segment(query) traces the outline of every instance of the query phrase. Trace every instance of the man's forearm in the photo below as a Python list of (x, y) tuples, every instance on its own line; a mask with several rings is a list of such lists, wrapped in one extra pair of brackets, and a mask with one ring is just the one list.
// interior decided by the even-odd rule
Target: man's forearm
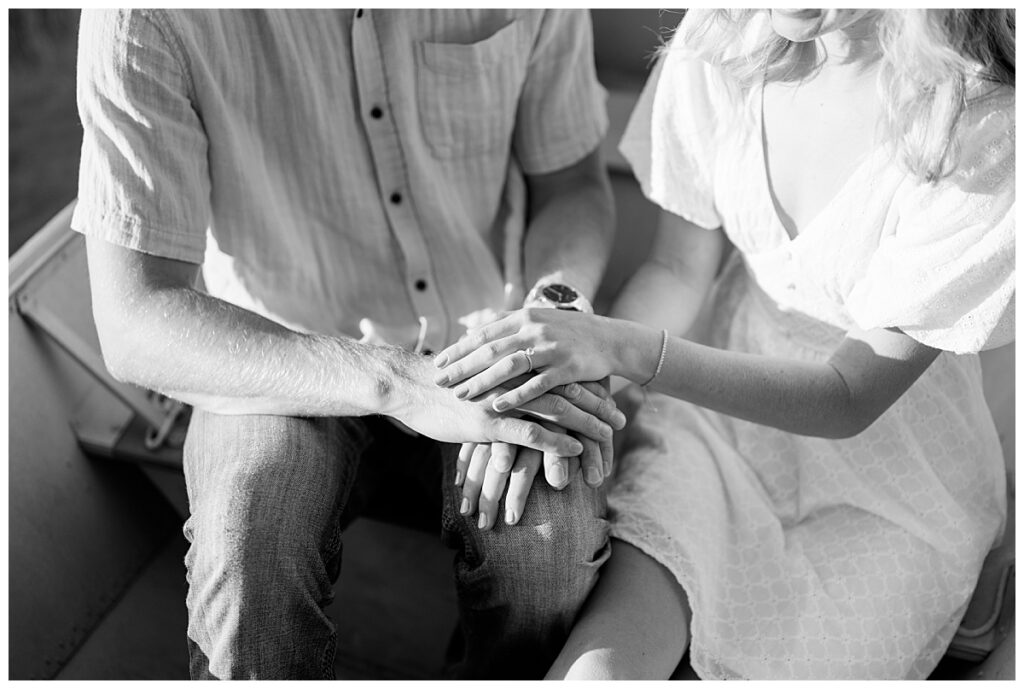
[(136, 300), (120, 315), (120, 324), (99, 329), (108, 333), (103, 350), (114, 375), (126, 381), (152, 389), (197, 406), (223, 414), (254, 413), (305, 416), (351, 416), (388, 412), (395, 403), (395, 374), (402, 369), (403, 353), (388, 347), (378, 347), (340, 338), (299, 333), (243, 309), (183, 286), (153, 290)]
[(540, 280), (570, 284), (589, 298), (593, 298), (601, 279), (610, 253), (614, 230), (614, 203), (610, 185), (598, 150), (570, 168), (553, 174), (530, 179), (530, 217), (524, 248), (524, 268), (525, 286), (527, 291)]

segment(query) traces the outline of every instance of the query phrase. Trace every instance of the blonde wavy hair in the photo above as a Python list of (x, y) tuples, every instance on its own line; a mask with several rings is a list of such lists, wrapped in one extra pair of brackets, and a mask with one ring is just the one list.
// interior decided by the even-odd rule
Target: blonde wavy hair
[[(1015, 68), (1015, 11), (1011, 9), (881, 9), (878, 24), (880, 49), (879, 87), (884, 105), (886, 129), (898, 160), (919, 178), (933, 182), (952, 173), (959, 158), (956, 131), (968, 104), (991, 93), (997, 84), (1014, 88)], [(753, 42), (746, 30), (750, 21), (768, 10), (726, 10), (694, 10), (681, 41), (710, 62), (719, 65), (746, 87), (765, 80), (791, 80), (806, 75), (806, 51), (814, 49), (812, 44), (793, 43), (770, 30)]]

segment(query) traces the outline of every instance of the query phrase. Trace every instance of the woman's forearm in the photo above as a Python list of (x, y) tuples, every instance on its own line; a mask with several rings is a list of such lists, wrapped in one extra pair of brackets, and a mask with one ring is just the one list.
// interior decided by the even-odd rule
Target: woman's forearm
[(609, 313), (612, 317), (634, 321), (658, 329), (667, 329), (671, 334), (682, 335), (690, 329), (698, 315), (713, 281), (722, 254), (725, 241), (721, 231), (709, 231), (664, 211), (660, 216), (655, 237), (648, 257), (622, 289)]
[(647, 262), (637, 271), (620, 293), (609, 312), (610, 317), (639, 323), (655, 329), (667, 329), (671, 334), (681, 335), (689, 329), (699, 313), (706, 291), (679, 279), (679, 277), (660, 263)]
[[(860, 410), (840, 373), (829, 363), (803, 362), (722, 350), (701, 345), (681, 338), (669, 337), (661, 369), (648, 388), (732, 416), (797, 434), (834, 438), (850, 437), (862, 431), (875, 417)], [(621, 363), (616, 373), (640, 384), (647, 382), (657, 369), (661, 351), (661, 333), (631, 322), (620, 327), (617, 357)]]

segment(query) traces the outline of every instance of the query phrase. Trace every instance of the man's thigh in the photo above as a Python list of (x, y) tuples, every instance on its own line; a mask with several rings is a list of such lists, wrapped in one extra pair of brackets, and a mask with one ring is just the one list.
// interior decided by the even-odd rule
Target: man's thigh
[(439, 442), (421, 435), (409, 435), (383, 417), (366, 417), (365, 424), (370, 439), (363, 453), (355, 483), (342, 520), (345, 526), (359, 515), (436, 534), (439, 528), (443, 502), (442, 472), (445, 459), (457, 455), (458, 446)]
[(184, 468), (191, 515), (184, 530), (191, 541), (196, 529), (266, 531), (265, 538), (277, 532), (283, 538), (301, 534), (305, 538), (333, 539), (336, 525), (356, 477), (360, 458), (370, 442), (370, 434), (361, 420), (350, 418), (308, 418), (262, 415), (222, 415), (196, 410), (192, 416), (184, 450)]

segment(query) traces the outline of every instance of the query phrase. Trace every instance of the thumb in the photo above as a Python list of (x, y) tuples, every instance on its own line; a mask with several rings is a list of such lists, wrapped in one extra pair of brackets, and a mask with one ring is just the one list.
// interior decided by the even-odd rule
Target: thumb
[(368, 344), (383, 345), (388, 344), (379, 332), (375, 323), (370, 318), (362, 318), (359, 323), (359, 327), (363, 336), (359, 342)]
[(525, 295), (522, 285), (511, 282), (506, 282), (504, 290), (504, 302), (503, 307), (505, 311), (510, 311), (517, 310), (522, 307)]

